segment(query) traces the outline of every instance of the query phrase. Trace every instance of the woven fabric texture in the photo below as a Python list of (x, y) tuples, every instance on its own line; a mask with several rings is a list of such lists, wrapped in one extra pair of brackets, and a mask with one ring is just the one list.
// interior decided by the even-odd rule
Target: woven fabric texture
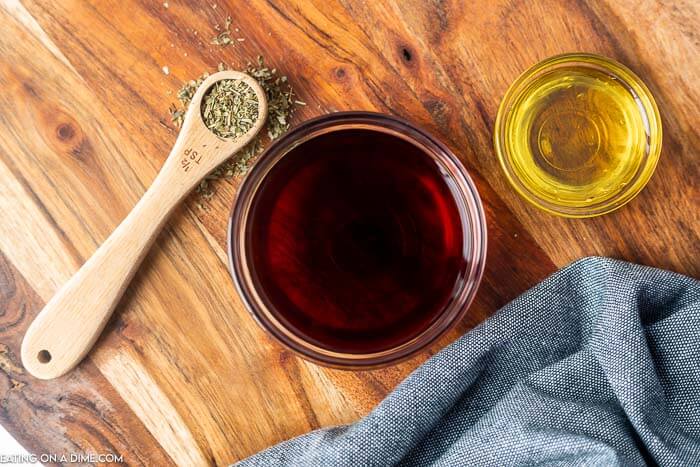
[(419, 367), (366, 417), (352, 425), (319, 430), (276, 445), (237, 464), (245, 467), (296, 466), (322, 467), (403, 466), (629, 465), (700, 466), (700, 281), (679, 274), (605, 258), (591, 257), (577, 261), (540, 283)]

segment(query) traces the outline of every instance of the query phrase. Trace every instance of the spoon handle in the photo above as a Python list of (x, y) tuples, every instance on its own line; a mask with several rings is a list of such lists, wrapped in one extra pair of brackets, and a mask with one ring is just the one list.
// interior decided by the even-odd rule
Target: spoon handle
[(150, 187), (129, 214), (70, 280), (55, 294), (31, 324), (22, 342), (21, 357), (25, 368), (33, 375), (41, 379), (51, 379), (63, 375), (79, 363), (96, 341), (151, 244), (158, 234), (168, 216), (177, 204), (192, 188), (196, 183), (178, 176), (172, 165), (167, 162)]

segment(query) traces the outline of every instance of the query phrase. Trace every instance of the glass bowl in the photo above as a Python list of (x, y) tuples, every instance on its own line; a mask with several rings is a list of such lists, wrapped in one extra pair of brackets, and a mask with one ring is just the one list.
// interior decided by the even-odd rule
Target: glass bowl
[[(655, 101), (645, 84), (630, 70), (622, 64), (598, 55), (583, 53), (572, 53), (552, 57), (537, 64), (522, 74), (508, 89), (499, 107), (494, 132), (494, 145), (499, 162), (509, 182), (520, 195), (533, 205), (547, 212), (566, 217), (582, 218), (602, 215), (619, 208), (634, 198), (645, 186), (654, 172), (661, 151), (662, 131), (660, 116)], [(576, 104), (573, 99), (553, 101), (554, 92), (579, 85), (572, 76), (582, 77), (590, 83), (605, 83), (595, 90), (596, 94), (585, 95), (583, 91), (575, 96), (588, 99)], [(602, 181), (593, 178), (568, 185), (555, 176), (549, 177), (547, 172), (568, 175), (567, 170), (580, 170), (582, 174), (604, 173), (607, 178)], [(558, 147), (543, 146), (541, 137), (546, 125), (559, 131)], [(543, 103), (554, 102), (560, 106), (552, 118), (541, 117), (542, 126), (534, 126), (544, 111), (537, 107), (538, 99)], [(606, 94), (624, 99), (625, 106), (612, 105), (604, 107), (600, 98)], [(590, 154), (579, 145), (572, 151), (567, 151), (571, 142), (580, 144), (587, 139)], [(617, 159), (610, 155), (608, 148), (615, 148)], [(606, 161), (615, 161), (616, 166), (605, 166)], [(568, 73), (571, 77), (558, 78)]]
[[(363, 369), (389, 365), (412, 356), (433, 342), (459, 322), (469, 307), (475, 295), (483, 273), (486, 255), (487, 241), (486, 225), (483, 208), (476, 187), (460, 162), (450, 150), (427, 133), (398, 118), (370, 112), (340, 112), (323, 116), (303, 123), (272, 143), (252, 167), (242, 184), (232, 210), (228, 228), (228, 244), (229, 266), (236, 287), (244, 304), (259, 324), (277, 340), (306, 359), (328, 366), (350, 369)], [(340, 352), (311, 341), (283, 322), (271, 301), (266, 298), (254, 271), (250, 243), (251, 228), (249, 218), (255, 197), (272, 168), (293, 149), (318, 136), (331, 132), (349, 129), (371, 130), (396, 136), (418, 147), (436, 163), (446, 178), (459, 213), (462, 232), (462, 252), (465, 260), (451, 297), (433, 320), (416, 336), (391, 348), (369, 353)]]

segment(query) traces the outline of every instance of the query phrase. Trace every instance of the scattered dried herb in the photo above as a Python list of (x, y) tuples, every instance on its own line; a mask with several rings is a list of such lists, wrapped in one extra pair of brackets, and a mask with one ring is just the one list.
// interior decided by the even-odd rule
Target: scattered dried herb
[[(265, 144), (277, 138), (286, 132), (290, 126), (290, 119), (297, 105), (307, 105), (301, 101), (295, 99), (295, 94), (286, 77), (278, 75), (277, 70), (268, 68), (265, 64), (263, 58), (259, 56), (256, 63), (249, 63), (245, 71), (257, 80), (265, 91), (268, 103), (267, 134), (261, 133), (234, 157), (225, 162), (211, 174), (202, 181), (197, 190), (206, 200), (214, 194), (213, 180), (224, 178), (228, 179), (246, 172), (252, 159), (262, 152)], [(170, 111), (172, 121), (179, 129), (182, 125), (185, 111), (198, 87), (210, 74), (205, 72), (200, 78), (186, 82), (177, 93), (181, 108), (171, 104)], [(223, 71), (229, 68), (221, 62), (218, 67), (218, 71)]]
[(213, 133), (222, 138), (237, 138), (248, 132), (253, 126), (258, 117), (258, 99), (252, 88), (242, 80), (226, 79), (217, 82), (208, 90), (203, 99), (201, 111), (204, 123)]
[[(232, 21), (231, 17), (229, 16), (225, 20), (224, 30), (222, 31), (211, 40), (211, 44), (218, 45), (224, 47), (233, 44), (233, 41), (230, 34), (231, 34), (230, 28)], [(218, 30), (221, 28), (217, 25), (216, 28)]]
[(294, 94), (293, 90), (289, 84), (286, 76), (278, 76), (276, 68), (271, 69), (265, 66), (263, 58), (259, 56), (255, 65), (249, 63), (245, 71), (259, 82), (266, 92), (268, 103), (268, 125), (267, 132), (270, 140), (274, 140), (286, 132), (289, 128), (289, 118), (294, 111), (294, 107), (297, 102), (294, 98)]

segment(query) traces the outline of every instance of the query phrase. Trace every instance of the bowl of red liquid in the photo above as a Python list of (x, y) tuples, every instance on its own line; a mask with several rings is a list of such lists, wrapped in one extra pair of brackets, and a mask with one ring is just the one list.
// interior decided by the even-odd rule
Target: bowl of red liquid
[(369, 368), (391, 364), (415, 354), (441, 336), (463, 317), (473, 299), (483, 274), (486, 252), (486, 225), (480, 197), (466, 170), (450, 150), (427, 133), (398, 118), (369, 112), (338, 112), (307, 121), (275, 141), (260, 157), (241, 185), (229, 222), (229, 261), (233, 279), (244, 304), (259, 323), (277, 340), (306, 358), (325, 365), (344, 368)]

